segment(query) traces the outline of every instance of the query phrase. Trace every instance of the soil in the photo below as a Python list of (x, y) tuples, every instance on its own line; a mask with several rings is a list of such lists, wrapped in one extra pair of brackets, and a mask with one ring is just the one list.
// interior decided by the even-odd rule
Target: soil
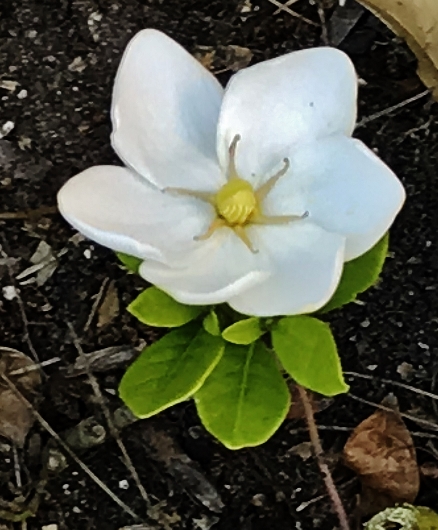
[[(141, 28), (153, 27), (164, 31), (192, 52), (202, 53), (231, 45), (245, 47), (253, 53), (252, 63), (324, 42), (327, 25), (337, 11), (336, 2), (315, 3), (301, 0), (291, 7), (315, 24), (276, 9), (268, 0), (111, 0), (2, 0), (0, 6), (0, 128), (10, 120), (15, 128), (0, 142), (0, 214), (55, 207), (55, 193), (68, 178), (91, 165), (119, 163), (110, 146), (110, 97), (115, 72), (127, 41)], [(438, 350), (437, 275), (438, 192), (434, 186), (438, 164), (438, 108), (428, 95), (392, 113), (359, 126), (355, 135), (365, 141), (395, 170), (407, 188), (408, 200), (391, 232), (390, 254), (380, 284), (361, 297), (361, 304), (352, 304), (328, 316), (339, 346), (345, 370), (372, 376), (370, 380), (350, 376), (351, 394), (338, 397), (317, 416), (324, 447), (333, 462), (334, 476), (349, 513), (353, 515), (359, 483), (336, 459), (351, 429), (376, 409), (372, 406), (393, 391), (402, 411), (436, 423), (436, 404), (429, 398), (381, 381), (381, 377), (409, 384), (421, 390), (434, 392)], [(158, 333), (136, 322), (124, 309), (144, 286), (142, 280), (123, 271), (113, 253), (77, 236), (58, 214), (49, 212), (0, 221), (0, 286), (0, 346), (15, 348), (44, 361), (60, 356), (60, 361), (46, 367), (39, 412), (58, 433), (89, 417), (103, 418), (86, 376), (66, 377), (66, 369), (74, 363), (77, 353), (69, 326), (74, 328), (86, 353), (113, 346), (136, 346), (154, 341)], [(152, 421), (139, 422), (123, 430), (121, 435), (145, 489), (154, 502), (161, 502), (161, 522), (137, 528), (167, 528), (163, 519), (167, 513), (169, 529), (235, 529), (250, 530), (331, 529), (337, 526), (316, 464), (290, 452), (291, 448), (308, 439), (302, 422), (289, 419), (269, 442), (259, 448), (230, 452), (212, 439), (203, 429), (190, 402), (164, 412)], [(425, 90), (415, 73), (416, 61), (408, 47), (370, 14), (366, 12), (338, 45), (352, 57), (361, 79), (360, 116), (365, 118)], [(27, 520), (28, 530), (41, 530), (46, 524), (50, 530), (116, 530), (138, 522), (116, 505), (74, 462), (46, 485), (36, 516)], [(85, 464), (145, 521), (146, 506), (123, 462), (117, 442), (111, 440), (79, 455)], [(159, 454), (162, 439), (174, 445), (190, 469), (216, 488), (216, 514), (198, 501), (193, 483), (180, 479)], [(41, 449), (51, 437), (36, 423), (17, 459), (25, 493), (37, 481), (41, 467)], [(17, 280), (42, 240), (59, 256), (54, 274), (35, 283), (35, 274)], [(1, 447), (0, 479), (2, 496), (8, 500), (17, 493), (11, 447), (5, 442)], [(436, 462), (433, 433), (423, 425), (410, 421), (420, 462)], [(111, 408), (119, 406), (116, 391), (124, 366), (95, 375)], [(88, 322), (99, 292), (110, 286), (120, 302), (98, 326), (98, 315)], [(424, 479), (417, 503), (438, 509), (438, 492), (432, 479)], [(231, 74), (229, 59), (218, 57), (214, 66), (224, 84)], [(151, 445), (150, 428), (155, 434), (155, 450)]]

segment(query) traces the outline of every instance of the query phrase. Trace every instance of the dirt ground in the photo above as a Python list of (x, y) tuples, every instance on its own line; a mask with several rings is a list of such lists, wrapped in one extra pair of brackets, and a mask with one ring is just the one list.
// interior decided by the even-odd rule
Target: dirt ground
[[(143, 281), (123, 271), (112, 253), (78, 237), (53, 209), (56, 192), (69, 177), (94, 164), (119, 163), (110, 146), (110, 99), (113, 79), (125, 45), (133, 34), (146, 26), (163, 30), (205, 61), (217, 50), (211, 67), (225, 84), (235, 64), (230, 46), (240, 46), (253, 63), (297, 49), (321, 45), (327, 37), (352, 57), (362, 81), (360, 92), (360, 120), (418, 94), (425, 90), (415, 73), (416, 61), (406, 46), (370, 14), (363, 12), (349, 33), (339, 21), (340, 12), (334, 1), (317, 4), (302, 0), (291, 6), (305, 19), (280, 11), (269, 0), (0, 0), (0, 128), (6, 138), (0, 139), (0, 346), (16, 348), (43, 361), (61, 359), (45, 368), (39, 412), (58, 434), (91, 416), (102, 422), (103, 412), (85, 375), (67, 376), (78, 355), (70, 327), (74, 329), (86, 353), (120, 345), (122, 352), (153, 341), (157, 333), (129, 317), (124, 308), (144, 286)], [(74, 463), (48, 481), (42, 492), (37, 515), (27, 521), (27, 530), (66, 530), (114, 530), (146, 521), (137, 528), (241, 530), (331, 529), (337, 527), (316, 464), (290, 451), (308, 438), (302, 422), (289, 419), (267, 445), (231, 453), (213, 440), (203, 429), (190, 402), (158, 415), (153, 421), (137, 422), (120, 434), (152, 504), (160, 503), (158, 523), (146, 517), (146, 504), (125, 465), (118, 444), (109, 436), (105, 443), (80, 454), (81, 460), (141, 518), (136, 522)], [(361, 123), (355, 134), (378, 152), (407, 186), (408, 201), (391, 232), (390, 253), (381, 283), (355, 303), (329, 316), (346, 370), (373, 377), (367, 380), (351, 375), (351, 394), (334, 399), (318, 416), (323, 444), (333, 464), (333, 474), (350, 515), (354, 512), (359, 481), (335, 459), (351, 430), (391, 391), (397, 396), (402, 411), (434, 423), (437, 419), (436, 403), (428, 397), (382, 382), (381, 378), (407, 383), (421, 390), (435, 392), (438, 344), (437, 242), (438, 224), (438, 193), (434, 186), (438, 165), (438, 107), (427, 95), (391, 113)], [(45, 447), (51, 436), (37, 423), (17, 456), (6, 441), (0, 444), (0, 493), (5, 502), (21, 493), (34, 498)], [(438, 451), (437, 433), (418, 422), (410, 421), (420, 462), (436, 462)], [(117, 384), (128, 360), (95, 375), (111, 410), (120, 406), (116, 396)], [(42, 241), (48, 244), (55, 258), (52, 274), (28, 271), (31, 258)], [(424, 478), (417, 503), (438, 509), (438, 483)], [(20, 523), (4, 523), (6, 528), (26, 528)], [(6, 220), (5, 212), (22, 213)], [(6, 122), (15, 126), (6, 136)], [(25, 211), (43, 208), (34, 216)]]

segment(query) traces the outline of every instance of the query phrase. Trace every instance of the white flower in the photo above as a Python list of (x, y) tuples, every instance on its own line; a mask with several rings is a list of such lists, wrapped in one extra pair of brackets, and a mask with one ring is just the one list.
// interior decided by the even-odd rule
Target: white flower
[(359, 141), (351, 138), (356, 118), (357, 81), (354, 67), (346, 55), (336, 49), (324, 47), (295, 52), (249, 67), (234, 75), (224, 91), (216, 79), (178, 44), (157, 30), (143, 30), (129, 43), (116, 78), (112, 102), (113, 147), (127, 167), (95, 166), (67, 181), (58, 196), (60, 212), (75, 228), (93, 240), (112, 249), (142, 258), (141, 276), (185, 304), (213, 304), (225, 302), (241, 313), (260, 316), (308, 313), (322, 307), (333, 295), (341, 276), (344, 262), (356, 258), (371, 248), (389, 228), (406, 197), (402, 185), (388, 167)]

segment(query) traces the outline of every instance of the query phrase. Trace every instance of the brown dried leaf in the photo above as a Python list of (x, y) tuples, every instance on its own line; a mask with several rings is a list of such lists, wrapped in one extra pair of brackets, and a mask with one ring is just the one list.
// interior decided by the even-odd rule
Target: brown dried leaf
[(435, 99), (438, 99), (438, 0), (358, 0), (362, 4), (368, 8), (386, 24), (398, 35), (404, 38), (418, 59), (418, 74), (426, 86), (431, 89)]
[(209, 46), (198, 46), (194, 52), (195, 58), (206, 68), (217, 73), (219, 72), (230, 71), (235, 72), (249, 65), (253, 57), (253, 52), (248, 48), (230, 44), (225, 46), (219, 45), (215, 47)]
[(98, 313), (98, 318), (97, 327), (100, 328), (105, 326), (109, 324), (112, 320), (118, 316), (120, 307), (117, 289), (113, 280), (109, 285), (106, 292), (105, 296), (99, 308)]
[[(6, 382), (0, 379), (0, 434), (14, 443), (19, 447), (23, 447), (27, 435), (34, 422), (34, 418), (32, 413), (17, 393), (8, 386)], [(34, 403), (39, 394), (37, 389), (41, 383), (41, 378), (38, 370), (25, 371), (30, 367), (34, 365), (34, 362), (24, 354), (16, 350), (4, 347), (0, 347), (0, 375), (5, 374), (17, 388), (30, 402)]]
[(405, 502), (412, 503), (418, 494), (419, 486), (419, 472), (413, 440), (407, 428), (398, 413), (379, 410), (363, 421), (353, 432), (344, 447), (344, 458), (346, 465), (352, 469), (358, 474), (365, 489), (370, 489), (396, 502)]

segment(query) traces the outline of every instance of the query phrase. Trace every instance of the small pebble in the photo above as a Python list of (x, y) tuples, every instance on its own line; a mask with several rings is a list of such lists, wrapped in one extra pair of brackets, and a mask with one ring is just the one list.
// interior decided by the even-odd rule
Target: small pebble
[(9, 286), (5, 286), (2, 290), (3, 294), (3, 296), (6, 300), (10, 301), (16, 298), (17, 296), (17, 292), (14, 286), (10, 285)]
[(119, 488), (122, 489), (127, 490), (129, 487), (129, 482), (125, 479), (119, 481)]
[(259, 507), (263, 506), (266, 500), (266, 496), (263, 494), (257, 494), (252, 497), (251, 502), (254, 506)]
[(0, 139), (4, 138), (6, 136), (14, 129), (15, 125), (15, 123), (11, 121), (8, 121), (4, 123), (0, 129)]

